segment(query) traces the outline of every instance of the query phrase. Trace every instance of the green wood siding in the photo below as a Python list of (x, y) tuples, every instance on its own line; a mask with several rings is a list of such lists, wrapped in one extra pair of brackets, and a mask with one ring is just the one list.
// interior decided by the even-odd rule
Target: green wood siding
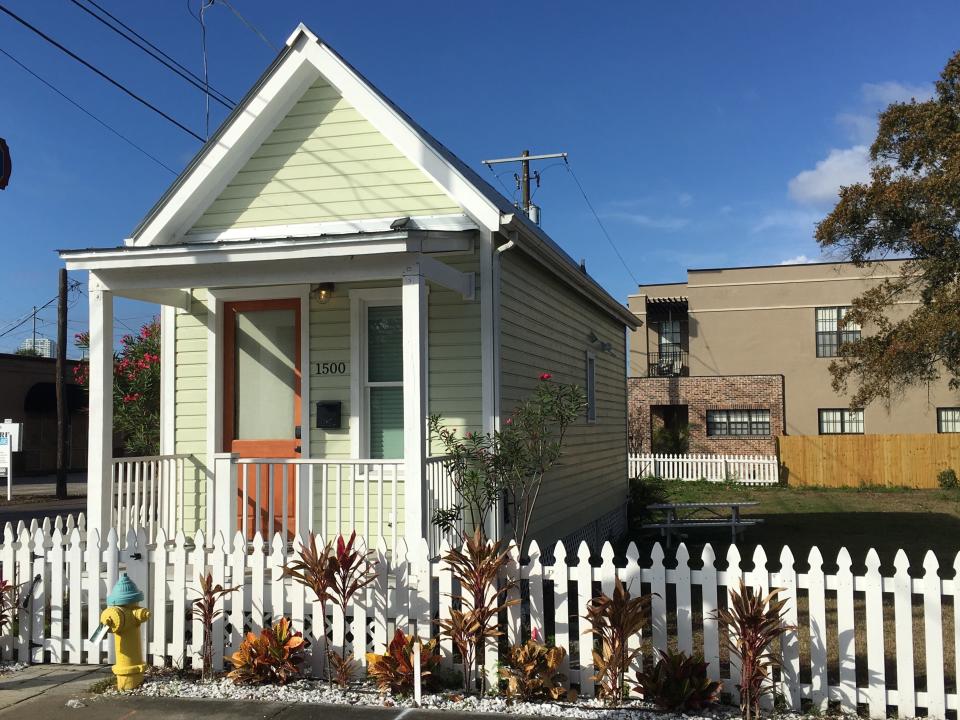
[[(500, 316), (502, 409), (505, 416), (534, 390), (541, 372), (550, 372), (556, 381), (586, 385), (586, 351), (593, 350), (596, 361), (597, 422), (589, 425), (583, 417), (569, 429), (560, 463), (546, 478), (539, 498), (531, 534), (539, 540), (551, 542), (568, 535), (624, 504), (627, 479), (625, 344), (625, 328), (540, 267), (516, 248), (501, 256), (501, 305)], [(588, 340), (591, 331), (612, 347), (612, 352), (603, 352)]]
[(185, 527), (189, 530), (195, 529), (203, 511), (204, 473), (206, 469), (207, 355), (207, 293), (201, 290), (195, 292), (190, 312), (178, 310), (175, 317), (175, 380), (174, 401), (175, 405), (174, 440), (176, 454), (194, 454), (197, 463), (187, 463), (184, 470), (185, 476)]
[(437, 184), (424, 174), (321, 78), (309, 89), (193, 227), (197, 231), (226, 228), (367, 218), (460, 213), (461, 209)]

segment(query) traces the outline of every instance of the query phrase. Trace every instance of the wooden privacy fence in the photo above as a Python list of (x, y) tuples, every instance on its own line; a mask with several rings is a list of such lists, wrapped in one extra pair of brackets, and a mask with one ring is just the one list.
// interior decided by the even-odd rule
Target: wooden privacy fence
[[(879, 557), (871, 549), (866, 558), (864, 574), (854, 574), (847, 550), (839, 551), (836, 573), (826, 573), (820, 551), (812, 548), (803, 571), (788, 548), (782, 549), (776, 571), (768, 568), (768, 555), (758, 546), (747, 568), (734, 545), (721, 564), (708, 544), (694, 560), (682, 544), (677, 550), (675, 567), (665, 562), (662, 548), (654, 545), (649, 566), (632, 543), (620, 563), (608, 543), (593, 563), (585, 543), (572, 555), (558, 542), (547, 559), (535, 542), (529, 545), (529, 561), (519, 565), (515, 547), (508, 573), (521, 581), (514, 593), (523, 603), (508, 609), (504, 634), (511, 644), (530, 637), (531, 628), (570, 651), (561, 672), (587, 698), (594, 694), (592, 643), (584, 616), (588, 602), (601, 591), (610, 594), (618, 575), (633, 593), (652, 593), (651, 617), (641, 636), (632, 639), (649, 666), (653, 648), (673, 647), (702, 654), (735, 702), (740, 671), (722, 647), (725, 631), (713, 617), (742, 578), (757, 589), (784, 588), (788, 623), (795, 626), (781, 641), (783, 669), (776, 674), (777, 688), (789, 708), (826, 710), (831, 701), (847, 712), (867, 711), (872, 718), (925, 714), (936, 719), (959, 707), (956, 685), (960, 640), (956, 579), (960, 556), (943, 579), (934, 554), (925, 555), (922, 577), (910, 577), (906, 555), (898, 552), (892, 577), (881, 574)], [(224, 613), (214, 624), (214, 662), (218, 670), (248, 630), (256, 631), (283, 614), (311, 641), (311, 667), (317, 671), (327, 639), (321, 634), (321, 613), (327, 613), (333, 650), (351, 652), (362, 665), (367, 651), (383, 652), (395, 628), (435, 636), (435, 618), (447, 616), (457, 588), (445, 563), (429, 558), (426, 540), (409, 549), (400, 538), (396, 553), (389, 553), (383, 540), (376, 543), (377, 581), (357, 595), (345, 618), (334, 606), (322, 608), (302, 586), (280, 576), (291, 549), (278, 534), (267, 544), (258, 534), (250, 544), (239, 533), (229, 546), (219, 537), (209, 544), (201, 532), (189, 540), (179, 533), (169, 542), (160, 529), (157, 544), (147, 544), (144, 528), (119, 540), (113, 529), (102, 543), (96, 531), (84, 532), (83, 523), (4, 530), (0, 552), (0, 574), (24, 586), (25, 601), (19, 606), (15, 636), (3, 638), (0, 657), (36, 663), (112, 663), (113, 639), (90, 643), (106, 594), (124, 570), (143, 592), (153, 615), (143, 629), (148, 663), (198, 668), (203, 629), (190, 612), (199, 573), (211, 571), (215, 582), (242, 588), (223, 600)], [(486, 675), (495, 679), (499, 660), (496, 647), (489, 644), (483, 658)], [(440, 638), (443, 663), (454, 668), (457, 661), (449, 638)], [(353, 639), (341, 648), (345, 628)]]
[(936, 488), (938, 472), (951, 467), (960, 472), (960, 434), (899, 434), (895, 435), (856, 435), (782, 436), (777, 439), (779, 456), (787, 484), (794, 486), (857, 487), (867, 485), (894, 487)]
[(628, 459), (629, 478), (652, 476), (670, 480), (685, 480), (690, 481), (705, 480), (715, 482), (732, 481), (750, 484), (777, 484), (779, 480), (779, 464), (776, 456), (751, 455), (687, 454), (629, 454)]

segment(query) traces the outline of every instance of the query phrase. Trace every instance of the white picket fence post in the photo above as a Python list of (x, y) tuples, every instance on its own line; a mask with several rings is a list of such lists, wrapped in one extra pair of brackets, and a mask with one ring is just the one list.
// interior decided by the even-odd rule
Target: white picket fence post
[(643, 453), (628, 455), (628, 472), (630, 479), (651, 476), (671, 480), (723, 482), (730, 481), (754, 485), (773, 485), (779, 483), (779, 461), (776, 455), (731, 455), (709, 454), (658, 454)]
[[(877, 552), (867, 553), (864, 574), (855, 574), (852, 556), (843, 548), (834, 563), (825, 563), (819, 549), (812, 548), (803, 567), (796, 567), (793, 552), (784, 547), (772, 569), (762, 547), (753, 552), (751, 570), (742, 570), (739, 550), (733, 545), (722, 562), (707, 544), (696, 561), (682, 544), (671, 559), (657, 543), (645, 564), (633, 543), (621, 559), (607, 543), (595, 557), (584, 543), (575, 550), (558, 543), (548, 556), (533, 542), (522, 565), (517, 548), (511, 548), (510, 577), (523, 579), (525, 608), (510, 607), (505, 633), (511, 642), (523, 642), (532, 629), (542, 638), (551, 626), (555, 643), (569, 650), (576, 640), (580, 650), (565, 660), (563, 672), (584, 698), (594, 696), (592, 645), (583, 616), (598, 589), (610, 593), (618, 576), (634, 594), (642, 587), (654, 593), (649, 624), (631, 643), (634, 648), (649, 640), (656, 649), (671, 646), (704, 655), (710, 671), (735, 698), (739, 670), (734, 662), (721, 676), (720, 627), (714, 615), (720, 600), (738, 586), (740, 578), (760, 592), (783, 587), (787, 623), (796, 627), (783, 637), (778, 687), (790, 709), (800, 709), (802, 699), (823, 710), (832, 699), (850, 714), (866, 706), (871, 718), (885, 718), (891, 708), (903, 718), (922, 712), (937, 720), (958, 707), (956, 680), (960, 635), (957, 624), (960, 554), (953, 560), (954, 578), (941, 578), (941, 563), (930, 551), (923, 557), (922, 574), (912, 576), (905, 552), (896, 553), (893, 576), (882, 577)], [(320, 633), (324, 610), (303, 587), (282, 576), (281, 568), (302, 541), (256, 535), (251, 543), (238, 531), (229, 545), (221, 535), (208, 540), (201, 531), (190, 540), (179, 531), (171, 540), (160, 527), (151, 545), (148, 527), (128, 527), (122, 537), (112, 529), (104, 540), (81, 521), (14, 528), (9, 524), (0, 531), (0, 576), (22, 587), (17, 636), (0, 636), (0, 659), (44, 663), (101, 663), (112, 658), (112, 637), (95, 646), (87, 640), (96, 625), (105, 597), (121, 572), (127, 572), (143, 592), (153, 617), (143, 628), (147, 663), (197, 668), (202, 653), (202, 626), (190, 614), (199, 575), (209, 571), (216, 582), (241, 588), (222, 603), (224, 613), (214, 626), (213, 666), (221, 670), (245, 633), (285, 615), (309, 634), (314, 657), (307, 666), (319, 672), (324, 643)], [(449, 570), (431, 554), (425, 539), (409, 549), (400, 541), (394, 553), (383, 537), (376, 542), (377, 582), (357, 595), (346, 616), (332, 612), (334, 647), (341, 645), (344, 629), (355, 639), (344, 649), (363, 659), (366, 652), (384, 652), (391, 626), (428, 638), (438, 633), (432, 617), (447, 615), (455, 588)], [(495, 644), (486, 646), (483, 672), (492, 680), (499, 660)], [(441, 642), (444, 664), (455, 668), (452, 644), (444, 637)], [(888, 660), (896, 666), (896, 688), (888, 684), (884, 666)], [(944, 611), (950, 612), (954, 630), (944, 639)], [(924, 653), (915, 657), (913, 643), (922, 634)], [(885, 634), (884, 617), (891, 625), (893, 637)]]

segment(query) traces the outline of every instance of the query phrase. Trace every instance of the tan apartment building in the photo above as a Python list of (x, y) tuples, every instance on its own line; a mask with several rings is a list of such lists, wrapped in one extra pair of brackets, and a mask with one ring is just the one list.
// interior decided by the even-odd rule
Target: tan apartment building
[[(908, 391), (886, 408), (882, 403), (850, 409), (848, 399), (832, 390), (829, 366), (842, 342), (860, 337), (861, 328), (840, 322), (852, 299), (870, 287), (899, 274), (902, 261), (888, 261), (859, 268), (850, 263), (827, 263), (688, 270), (686, 282), (641, 286), (627, 303), (643, 324), (631, 334), (629, 396), (631, 448), (645, 453), (682, 433), (688, 434), (689, 452), (732, 453), (773, 453), (776, 435), (937, 433), (960, 431), (960, 393), (948, 390), (946, 381)], [(908, 313), (916, 300), (903, 301), (901, 312)]]

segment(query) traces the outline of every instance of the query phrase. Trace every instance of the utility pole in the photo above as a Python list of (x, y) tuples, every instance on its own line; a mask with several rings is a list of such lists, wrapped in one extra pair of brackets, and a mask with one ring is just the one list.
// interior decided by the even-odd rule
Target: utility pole
[(524, 150), (520, 156), (487, 160), (481, 162), (492, 170), (494, 165), (508, 163), (519, 162), (521, 166), (521, 171), (519, 175), (514, 175), (521, 197), (520, 207), (530, 219), (539, 225), (539, 208), (532, 203), (531, 180), (539, 187), (541, 177), (539, 171), (535, 171), (531, 174), (530, 165), (531, 161), (561, 158), (566, 162), (568, 154), (565, 152), (535, 155), (531, 155), (529, 150)]
[(65, 373), (66, 367), (67, 303), (68, 281), (66, 268), (59, 268), (59, 279), (57, 329), (56, 372), (55, 386), (57, 413), (56, 482), (56, 497), (60, 499), (67, 499), (67, 468), (66, 445), (67, 418)]
[(37, 352), (36, 347), (37, 334), (36, 331), (37, 311), (37, 307), (33, 305), (32, 324), (32, 349), (35, 354)]

